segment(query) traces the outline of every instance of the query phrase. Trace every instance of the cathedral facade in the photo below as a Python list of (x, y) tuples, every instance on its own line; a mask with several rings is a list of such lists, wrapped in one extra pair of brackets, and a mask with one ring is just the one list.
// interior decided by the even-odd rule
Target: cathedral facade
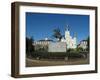
[(71, 48), (69, 49), (73, 49), (77, 48), (77, 42), (76, 35), (75, 33), (73, 38), (70, 34), (70, 32), (68, 28), (67, 27), (65, 31), (65, 35), (61, 40), (61, 42), (66, 42), (67, 48), (67, 49)]

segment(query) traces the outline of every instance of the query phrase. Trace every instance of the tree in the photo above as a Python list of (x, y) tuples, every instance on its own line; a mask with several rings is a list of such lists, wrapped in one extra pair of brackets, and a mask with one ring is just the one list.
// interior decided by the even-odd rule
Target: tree
[(89, 51), (90, 45), (89, 47), (90, 44), (90, 40), (88, 36), (87, 41), (87, 51)]
[(53, 37), (55, 38), (59, 41), (61, 41), (62, 37), (63, 37), (59, 28), (57, 28), (53, 30)]
[(33, 42), (34, 44), (34, 40), (31, 36), (31, 38), (26, 37), (26, 52), (29, 56), (34, 50), (34, 47)]
[(83, 48), (79, 47), (77, 49), (78, 52), (83, 51)]

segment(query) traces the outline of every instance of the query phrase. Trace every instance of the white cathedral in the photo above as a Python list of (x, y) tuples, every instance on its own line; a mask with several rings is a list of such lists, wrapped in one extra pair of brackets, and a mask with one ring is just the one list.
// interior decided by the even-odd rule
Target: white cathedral
[(75, 33), (73, 38), (70, 34), (70, 30), (69, 32), (68, 25), (65, 31), (65, 35), (61, 40), (61, 42), (66, 42), (67, 48), (68, 50), (69, 48), (73, 49), (77, 48), (77, 42), (76, 35)]

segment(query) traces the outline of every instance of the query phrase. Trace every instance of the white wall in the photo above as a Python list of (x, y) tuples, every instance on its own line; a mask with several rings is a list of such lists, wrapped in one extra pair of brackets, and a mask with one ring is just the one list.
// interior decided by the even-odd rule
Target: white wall
[[(15, 78), (13, 78), (9, 75), (11, 74), (10, 72), (11, 68), (10, 70), (11, 66), (11, 41), (10, 43), (11, 37), (11, 2), (16, 1), (14, 0), (0, 0), (0, 80), (15, 80)], [(99, 68), (99, 73), (97, 74), (87, 74), (73, 75), (57, 76), (51, 77), (47, 77), (31, 78), (22, 78), (17, 80), (34, 80), (32, 79), (37, 80), (100, 80), (100, 70)], [(48, 3), (63, 4), (70, 4), (85, 5), (94, 6), (98, 6), (99, 10), (98, 14), (100, 14), (100, 0), (15, 0), (18, 1), (28, 1), (33, 2)], [(100, 58), (100, 54), (98, 54), (98, 66), (100, 69), (100, 62), (99, 64)], [(100, 27), (98, 27), (98, 34), (100, 34)], [(100, 16), (98, 16), (98, 23), (100, 20)], [(100, 35), (98, 38), (98, 41), (100, 41)], [(100, 26), (100, 23), (97, 25)], [(100, 53), (100, 50), (97, 52)], [(100, 44), (100, 42), (97, 43)], [(100, 45), (97, 46), (100, 47)]]

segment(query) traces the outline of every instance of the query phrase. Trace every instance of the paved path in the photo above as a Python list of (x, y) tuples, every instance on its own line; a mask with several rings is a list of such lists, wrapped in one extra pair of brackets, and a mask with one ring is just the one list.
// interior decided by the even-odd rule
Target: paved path
[(63, 60), (62, 61), (60, 60), (38, 60), (26, 58), (26, 67), (30, 67), (43, 66), (50, 66), (63, 65), (73, 65), (77, 64), (75, 65), (80, 64), (89, 64), (89, 60), (87, 59), (75, 59), (71, 60), (73, 59), (67, 61)]

